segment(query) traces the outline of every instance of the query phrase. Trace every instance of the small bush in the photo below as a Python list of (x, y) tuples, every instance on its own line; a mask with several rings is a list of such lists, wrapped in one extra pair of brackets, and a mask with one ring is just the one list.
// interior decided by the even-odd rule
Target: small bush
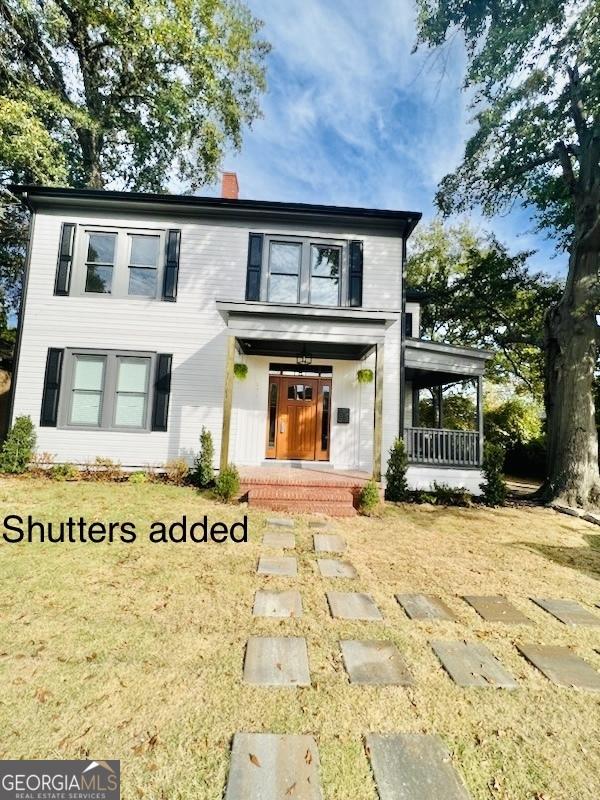
[(129, 475), (128, 480), (129, 483), (137, 485), (144, 484), (149, 482), (149, 478), (146, 472), (134, 472)]
[(505, 504), (507, 493), (507, 487), (504, 478), (504, 466), (505, 452), (504, 448), (499, 444), (491, 442), (486, 442), (484, 446), (484, 455), (482, 468), (485, 478), (485, 482), (479, 485), (482, 491), (484, 503), (489, 506), (501, 506)]
[(70, 481), (78, 479), (80, 475), (79, 471), (72, 463), (60, 463), (51, 467), (50, 472), (50, 477), (56, 481)]
[(437, 504), (445, 506), (456, 506), (467, 507), (471, 505), (472, 498), (469, 492), (463, 488), (455, 488), (443, 483), (434, 482), (433, 486), (435, 494), (435, 500)]
[(410, 498), (414, 503), (421, 504), (435, 504), (437, 499), (435, 494), (422, 490), (418, 490), (410, 493)]
[(193, 485), (199, 488), (205, 488), (211, 486), (214, 481), (214, 470), (213, 466), (214, 452), (214, 447), (211, 432), (203, 426), (200, 435), (200, 450), (194, 461), (194, 463), (190, 477)]
[(165, 478), (168, 483), (178, 486), (182, 486), (187, 482), (190, 472), (187, 462), (183, 459), (171, 459), (165, 465)]
[(408, 458), (403, 440), (397, 438), (390, 450), (390, 455), (385, 476), (386, 480), (385, 499), (394, 502), (399, 502), (408, 499), (408, 487), (406, 476), (408, 465)]
[(374, 480), (371, 480), (363, 486), (358, 498), (358, 506), (360, 513), (367, 515), (371, 514), (380, 503), (380, 499), (379, 488), (377, 484)]
[(120, 462), (116, 462), (109, 458), (100, 457), (96, 457), (94, 461), (86, 466), (84, 474), (87, 479), (98, 482), (111, 482), (118, 481), (123, 479), (123, 473)]
[(40, 453), (34, 453), (29, 465), (29, 473), (34, 477), (40, 478), (43, 477), (50, 477), (50, 469), (54, 462), (54, 454), (47, 452)]
[(239, 473), (235, 465), (231, 464), (221, 471), (215, 481), (214, 492), (223, 502), (229, 502), (240, 492), (240, 478)]
[(21, 416), (16, 418), (13, 426), (8, 434), (0, 452), (0, 472), (18, 474), (25, 472), (34, 455), (36, 440), (36, 433), (31, 418), (27, 416)]

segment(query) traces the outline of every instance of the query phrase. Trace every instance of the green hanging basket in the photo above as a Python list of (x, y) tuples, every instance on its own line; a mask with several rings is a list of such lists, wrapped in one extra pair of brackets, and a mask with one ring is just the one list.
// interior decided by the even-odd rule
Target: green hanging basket
[(364, 369), (359, 369), (357, 372), (357, 379), (360, 384), (365, 384), (372, 383), (374, 378), (373, 370), (366, 368)]
[(234, 363), (234, 375), (238, 380), (242, 380), (246, 379), (248, 372), (248, 365), (241, 363)]

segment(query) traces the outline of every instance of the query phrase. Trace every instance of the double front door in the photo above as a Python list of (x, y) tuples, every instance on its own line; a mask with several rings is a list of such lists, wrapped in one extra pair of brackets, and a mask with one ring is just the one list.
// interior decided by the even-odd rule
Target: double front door
[(269, 383), (266, 457), (287, 460), (328, 460), (330, 446), (331, 378), (316, 378), (277, 376), (270, 376)]

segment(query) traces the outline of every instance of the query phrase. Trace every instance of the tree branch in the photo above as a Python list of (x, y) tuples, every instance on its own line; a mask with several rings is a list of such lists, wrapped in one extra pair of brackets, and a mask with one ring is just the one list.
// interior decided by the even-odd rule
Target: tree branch
[(564, 180), (568, 188), (572, 195), (577, 195), (577, 181), (574, 174), (573, 167), (567, 146), (562, 140), (561, 140), (555, 143), (554, 151), (560, 163)]

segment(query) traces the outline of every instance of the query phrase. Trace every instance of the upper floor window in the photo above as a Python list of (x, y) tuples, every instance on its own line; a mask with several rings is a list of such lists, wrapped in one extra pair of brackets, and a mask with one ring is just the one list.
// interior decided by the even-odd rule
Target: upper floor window
[(310, 277), (310, 303), (318, 305), (339, 305), (342, 258), (342, 248), (311, 244), (310, 261), (311, 270)]
[(270, 236), (266, 238), (267, 246), (263, 248), (263, 260), (261, 296), (270, 302), (283, 303), (306, 303), (316, 305), (336, 306), (346, 304), (342, 301), (343, 293), (347, 288), (344, 283), (346, 271), (347, 249), (344, 242), (321, 242), (310, 239), (290, 239)]

